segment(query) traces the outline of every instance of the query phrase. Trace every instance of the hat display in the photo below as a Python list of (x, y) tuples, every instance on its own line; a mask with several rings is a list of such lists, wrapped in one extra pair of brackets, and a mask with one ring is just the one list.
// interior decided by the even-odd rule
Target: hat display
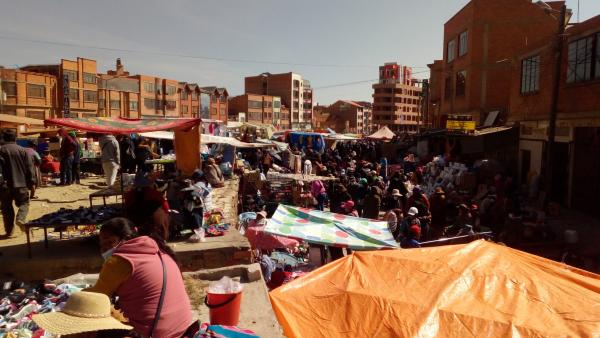
[(55, 312), (33, 315), (32, 318), (36, 324), (48, 332), (59, 335), (65, 335), (105, 330), (131, 330), (133, 327), (123, 324), (111, 316), (111, 305), (108, 296), (98, 293), (81, 291), (72, 294), (66, 303), (64, 309), (60, 312)]
[(399, 191), (399, 189), (393, 189), (391, 195), (394, 196), (402, 196)]
[(415, 207), (411, 207), (408, 211), (408, 215), (413, 216), (417, 215), (418, 213), (418, 209)]

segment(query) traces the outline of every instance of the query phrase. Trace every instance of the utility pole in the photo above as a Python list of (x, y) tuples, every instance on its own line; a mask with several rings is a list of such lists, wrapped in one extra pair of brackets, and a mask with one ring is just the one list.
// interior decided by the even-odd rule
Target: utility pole
[(548, 130), (548, 140), (546, 150), (546, 180), (545, 184), (546, 196), (546, 203), (552, 198), (552, 181), (553, 151), (555, 140), (558, 103), (561, 76), (561, 66), (563, 54), (563, 45), (566, 20), (566, 5), (562, 4), (560, 12), (560, 16), (558, 22), (558, 30), (556, 38), (554, 81), (552, 91), (552, 97)]

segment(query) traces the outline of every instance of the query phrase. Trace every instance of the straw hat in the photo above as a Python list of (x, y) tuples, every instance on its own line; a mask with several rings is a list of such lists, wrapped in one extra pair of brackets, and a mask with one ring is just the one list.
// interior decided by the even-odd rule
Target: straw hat
[(105, 330), (132, 330), (131, 326), (123, 324), (111, 316), (111, 307), (109, 298), (106, 295), (98, 293), (81, 291), (72, 294), (66, 303), (62, 312), (55, 312), (33, 315), (32, 318), (35, 323), (45, 330), (53, 334), (64, 335)]

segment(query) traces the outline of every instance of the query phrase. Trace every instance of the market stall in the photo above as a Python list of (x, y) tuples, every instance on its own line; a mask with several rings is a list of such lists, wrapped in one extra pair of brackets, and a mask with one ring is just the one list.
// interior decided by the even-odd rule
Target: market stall
[(393, 132), (386, 126), (384, 126), (374, 133), (366, 137), (369, 139), (378, 140), (390, 140), (392, 139), (396, 136), (394, 132)]
[(464, 245), (455, 245), (418, 249), (359, 252), (322, 267), (271, 292), (270, 297), (273, 308), (286, 337), (317, 337), (326, 332), (328, 337), (357, 337), (415, 337), (419, 336), (458, 337), (484, 336), (489, 337), (595, 337), (600, 331), (600, 276), (504, 246), (480, 240)]

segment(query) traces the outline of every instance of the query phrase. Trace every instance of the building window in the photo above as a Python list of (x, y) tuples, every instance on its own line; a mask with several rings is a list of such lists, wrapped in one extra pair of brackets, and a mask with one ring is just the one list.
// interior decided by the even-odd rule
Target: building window
[(84, 102), (89, 102), (96, 103), (97, 101), (97, 92), (93, 91), (84, 90)]
[(45, 98), (46, 96), (45, 86), (41, 85), (29, 84), (27, 84), (27, 97), (38, 98)]
[(110, 100), (110, 108), (113, 109), (120, 109), (120, 100)]
[(138, 101), (129, 101), (129, 110), (132, 111), (138, 111)]
[(212, 116), (216, 116), (217, 114), (217, 108), (212, 108), (211, 113)]
[(187, 100), (188, 98), (188, 92), (184, 90), (182, 90), (181, 93), (181, 99), (183, 100)]
[(456, 40), (454, 39), (447, 43), (447, 61), (448, 63), (453, 61), (455, 58)]
[(86, 83), (92, 84), (96, 84), (97, 82), (97, 78), (95, 74), (89, 73), (85, 73), (84, 71), (83, 76), (83, 81)]
[(63, 70), (63, 77), (67, 78), (72, 82), (77, 82), (78, 80), (78, 73), (77, 71), (69, 70)]
[(272, 102), (267, 100), (263, 101), (263, 107), (266, 108), (271, 108), (272, 106)]
[(444, 92), (444, 98), (447, 100), (451, 98), (452, 94), (452, 78), (450, 77), (446, 77), (445, 81)]
[(250, 108), (257, 109), (261, 109), (262, 107), (262, 103), (259, 101), (255, 101), (249, 100), (248, 103), (248, 107)]
[(181, 113), (188, 113), (188, 106), (182, 105), (181, 108)]
[(466, 80), (466, 71), (460, 71), (456, 73), (456, 80), (455, 95), (458, 96), (464, 96), (465, 94)]
[(166, 109), (170, 111), (172, 111), (176, 109), (176, 101), (172, 100), (166, 100), (165, 103)]
[(198, 93), (194, 92), (192, 92), (191, 95), (192, 100), (197, 100), (198, 98)]
[(465, 55), (467, 53), (468, 49), (468, 31), (463, 31), (459, 36), (459, 48), (458, 55), (461, 56)]
[(220, 115), (224, 116), (225, 114), (226, 116), (226, 112), (224, 108), (221, 108), (220, 111)]
[(281, 101), (273, 101), (273, 107), (276, 108), (280, 108), (281, 106)]
[(521, 94), (525, 94), (534, 93), (539, 90), (540, 56), (537, 55), (532, 57), (522, 60), (521, 77)]
[(166, 91), (167, 95), (174, 95), (176, 92), (176, 88), (177, 87), (168, 85), (167, 87), (166, 85)]
[(69, 90), (69, 96), (70, 100), (75, 101), (79, 101), (79, 90), (77, 89), (72, 88), (70, 89)]
[(144, 107), (148, 109), (156, 109), (156, 100), (154, 99), (144, 98)]
[[(593, 46), (595, 40), (593, 36), (589, 36), (570, 43), (568, 47), (568, 59), (567, 82), (572, 83), (580, 82), (592, 79), (592, 74), (599, 75), (597, 69), (593, 73), (593, 67), (597, 66), (600, 55), (598, 55), (598, 49), (597, 45), (595, 52)], [(597, 41), (600, 37), (596, 37)]]
[(3, 91), (6, 95), (7, 96), (16, 96), (16, 89), (17, 87), (15, 82), (2, 82), (2, 93)]
[(27, 111), (26, 113), (26, 117), (43, 120), (45, 119), (45, 112), (43, 111)]
[(144, 91), (150, 93), (154, 93), (155, 89), (155, 87), (154, 83), (146, 82), (144, 82)]

